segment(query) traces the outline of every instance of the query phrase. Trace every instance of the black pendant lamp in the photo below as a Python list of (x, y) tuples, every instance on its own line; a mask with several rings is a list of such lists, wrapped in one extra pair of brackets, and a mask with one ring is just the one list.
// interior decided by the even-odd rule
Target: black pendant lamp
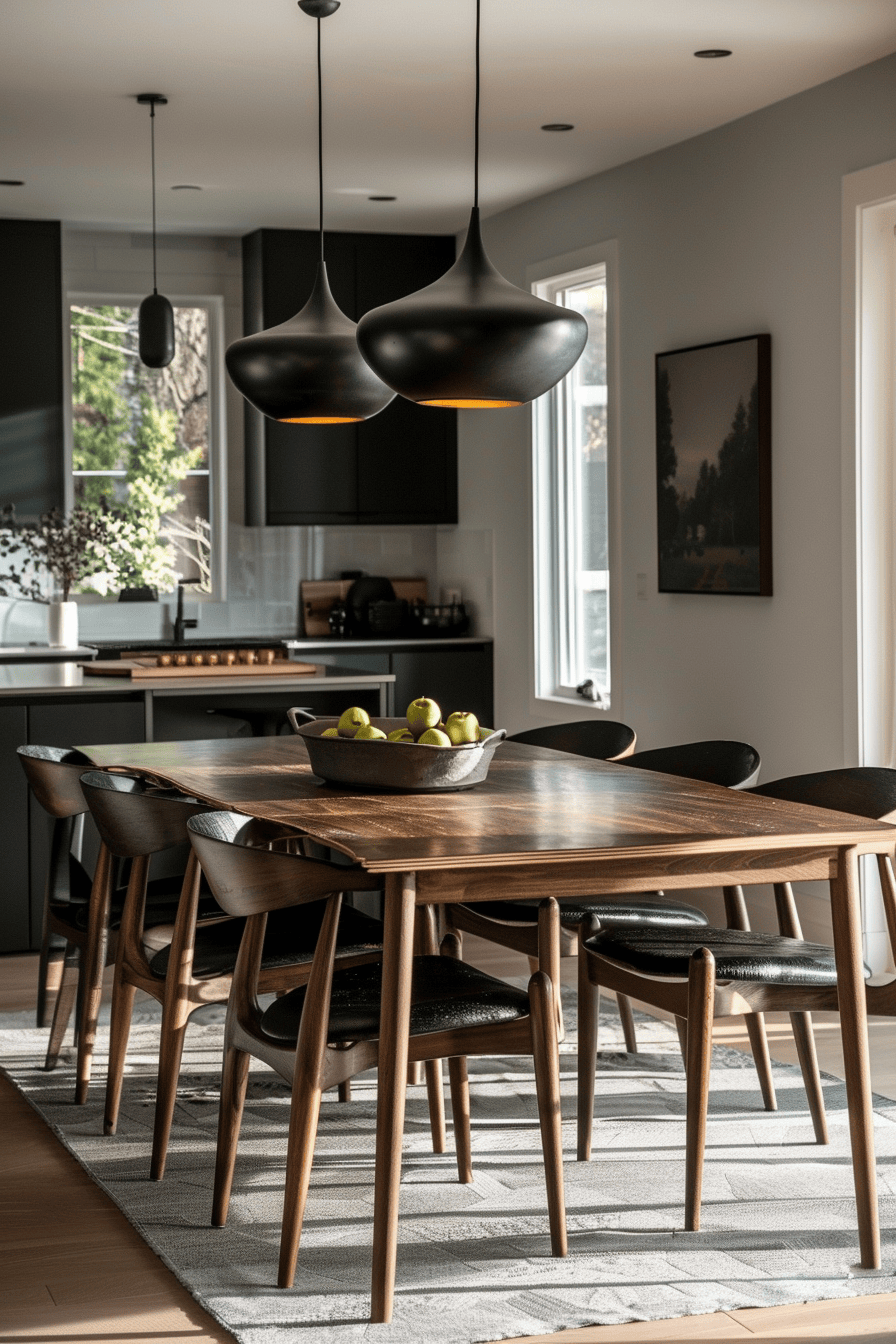
[(169, 300), (157, 291), (156, 204), (156, 187), (154, 125), (156, 105), (167, 105), (168, 98), (158, 93), (144, 93), (137, 96), (137, 103), (150, 106), (152, 196), (153, 293), (141, 302), (138, 321), (138, 347), (141, 363), (152, 368), (163, 368), (171, 363), (175, 354), (175, 334), (173, 309)]
[(363, 316), (358, 327), (358, 342), (366, 360), (384, 382), (408, 399), (423, 405), (476, 409), (513, 407), (533, 400), (559, 382), (581, 356), (588, 336), (587, 321), (579, 313), (542, 300), (509, 283), (488, 260), (481, 237), (479, 216), (480, 0), (476, 0), (476, 67), (474, 204), (464, 247), (452, 268), (434, 284), (398, 301), (376, 308)]
[(321, 46), (319, 21), (339, 9), (339, 0), (298, 0), (301, 10), (317, 20), (319, 217), (320, 257), (311, 296), (298, 314), (282, 324), (233, 342), (225, 353), (228, 374), (241, 394), (264, 415), (282, 422), (298, 424), (342, 424), (366, 420), (384, 409), (396, 394), (381, 381), (362, 358), (356, 342), (356, 325), (339, 309), (330, 290), (324, 258)]

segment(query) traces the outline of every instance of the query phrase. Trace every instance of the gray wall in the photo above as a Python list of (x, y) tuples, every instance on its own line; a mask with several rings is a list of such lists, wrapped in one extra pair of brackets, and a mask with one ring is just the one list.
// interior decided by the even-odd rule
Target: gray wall
[[(483, 233), (492, 259), (512, 281), (526, 286), (526, 266), (609, 239), (618, 239), (620, 304), (622, 540), (622, 684), (612, 712), (636, 727), (643, 747), (713, 736), (747, 739), (762, 751), (765, 778), (844, 764), (841, 585), (840, 298), (842, 175), (896, 156), (896, 57), (890, 57), (701, 136), (487, 219)], [(660, 594), (656, 593), (653, 356), (656, 351), (769, 330), (773, 343), (773, 484), (775, 597), (768, 598)], [(573, 716), (561, 706), (542, 707), (544, 718), (530, 700), (529, 607), (528, 414), (521, 411), (461, 413), (461, 527), (494, 529), (497, 721), (512, 730)], [(648, 600), (636, 599), (636, 573), (648, 573)]]

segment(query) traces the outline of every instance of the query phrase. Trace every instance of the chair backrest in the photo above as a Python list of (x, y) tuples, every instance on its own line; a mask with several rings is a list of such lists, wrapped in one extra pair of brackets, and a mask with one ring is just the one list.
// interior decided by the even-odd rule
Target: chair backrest
[(552, 749), (595, 759), (611, 761), (621, 759), (630, 755), (636, 743), (636, 733), (630, 726), (614, 721), (601, 719), (579, 721), (536, 728), (508, 736), (508, 741)]
[(220, 906), (230, 915), (248, 916), (318, 900), (334, 892), (353, 890), (379, 890), (383, 879), (367, 873), (359, 867), (323, 861), (308, 854), (317, 845), (294, 828), (250, 818), (240, 814), (218, 811), (192, 816), (187, 825), (189, 837), (210, 887)]
[(59, 819), (77, 816), (87, 811), (88, 807), (80, 783), (80, 777), (91, 764), (90, 759), (76, 749), (30, 745), (17, 748), (17, 754), (33, 793), (40, 805), (53, 817)]
[(758, 751), (746, 743), (721, 740), (711, 740), (633, 753), (622, 763), (627, 766), (738, 789), (748, 788), (757, 781), (761, 763)]
[(801, 775), (770, 782), (751, 789), (754, 794), (786, 801), (816, 806), (880, 821), (896, 821), (896, 769), (881, 767), (851, 767)]
[(81, 775), (81, 787), (101, 838), (113, 856), (121, 858), (135, 858), (161, 852), (188, 841), (187, 822), (190, 817), (212, 810), (210, 806), (193, 797), (144, 777), (91, 770)]

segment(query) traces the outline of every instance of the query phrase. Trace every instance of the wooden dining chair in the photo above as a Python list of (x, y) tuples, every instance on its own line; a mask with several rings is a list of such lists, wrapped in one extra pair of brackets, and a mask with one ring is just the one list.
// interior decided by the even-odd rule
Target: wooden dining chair
[[(84, 1038), (85, 1014), (92, 1015), (86, 1034), (94, 1032), (104, 967), (114, 959), (118, 927), (124, 902), (123, 872), (110, 862), (105, 847), (101, 847), (93, 880), (72, 850), (77, 828), (88, 808), (79, 780), (91, 762), (75, 749), (30, 745), (17, 748), (17, 754), (36, 800), (53, 820), (44, 903), (42, 944), (39, 965), (38, 1026), (51, 1026), (45, 1069), (55, 1068), (76, 999), (75, 1039), (79, 1052), (76, 1101), (84, 1102), (90, 1074), (91, 1053)], [(160, 879), (149, 884), (146, 938), (158, 947), (167, 943), (178, 897), (179, 879)], [(57, 991), (52, 1023), (48, 1023), (50, 993)]]
[[(193, 817), (188, 824), (192, 843), (219, 903), (230, 913), (247, 917), (228, 1007), (212, 1223), (222, 1227), (228, 1212), (250, 1057), (260, 1058), (292, 1084), (292, 1093), (278, 1285), (292, 1286), (309, 1181), (322, 1091), (377, 1064), (382, 976), (381, 961), (333, 968), (342, 890), (362, 888), (369, 880), (360, 868), (339, 868), (301, 853), (302, 837), (296, 834), (292, 852), (267, 824), (224, 812)], [(472, 1181), (466, 1055), (524, 1054), (533, 1056), (546, 1177), (552, 1253), (564, 1256), (567, 1248), (563, 1191), (558, 1052), (552, 982), (542, 970), (532, 976), (526, 993), (459, 960), (459, 939), (451, 933), (442, 942), (442, 954), (414, 957), (409, 1059), (430, 1062), (448, 1058), (459, 1180)], [(323, 901), (325, 908), (308, 984), (262, 1008), (257, 1000), (265, 924), (273, 913)], [(539, 912), (546, 944), (560, 930), (556, 901), (544, 901)]]
[[(704, 913), (692, 906), (659, 894), (633, 895), (559, 900), (561, 929), (556, 965), (546, 966), (538, 944), (537, 901), (524, 899), (446, 906), (446, 921), (452, 929), (469, 932), (528, 956), (531, 970), (540, 965), (559, 983), (560, 959), (578, 955), (577, 926), (585, 913), (593, 913), (604, 927), (692, 928), (709, 923)], [(624, 725), (605, 721), (587, 721), (531, 730), (508, 739), (683, 777), (738, 787), (754, 782), (758, 774), (760, 759), (754, 748), (738, 742), (703, 742), (633, 754), (635, 733)], [(638, 1048), (631, 1002), (624, 994), (616, 998), (627, 1052), (636, 1053)], [(765, 1087), (771, 1079), (770, 1059), (763, 1070), (763, 1053), (757, 1037), (757, 1048)]]
[[(713, 1019), (743, 1013), (747, 1017), (777, 1008), (789, 1013), (817, 1143), (828, 1143), (824, 1102), (811, 1023), (811, 1010), (839, 1010), (833, 948), (804, 942), (791, 883), (774, 885), (779, 935), (755, 933), (746, 928), (712, 929), (651, 937), (649, 930), (622, 934), (583, 923), (579, 933), (585, 949), (579, 964), (580, 1003), (601, 984), (637, 986), (637, 996), (675, 1013), (686, 1040), (687, 1099), (686, 1226), (693, 1231), (699, 1226), (700, 1197), (705, 1139)], [(882, 767), (852, 767), (791, 777), (750, 788), (750, 793), (896, 824), (896, 770)], [(596, 1051), (596, 1040), (579, 1041), (578, 1157), (581, 1161), (590, 1158)], [(892, 955), (896, 953), (896, 881), (890, 857), (878, 854), (878, 867)], [(896, 977), (866, 987), (867, 1012), (896, 1017)], [(729, 890), (745, 910), (744, 894), (740, 887)]]
[[(150, 1177), (158, 1181), (163, 1176), (174, 1113), (185, 1034), (190, 1017), (203, 1004), (227, 1001), (245, 921), (231, 919), (203, 886), (195, 850), (190, 847), (170, 943), (149, 957), (144, 944), (145, 896), (150, 857), (188, 842), (187, 820), (210, 810), (201, 801), (145, 777), (91, 771), (82, 775), (81, 788), (108, 852), (133, 861), (115, 960), (104, 1134), (116, 1133), (129, 1031), (136, 989), (140, 989), (162, 1004), (158, 1077)], [(261, 992), (284, 992), (307, 979), (317, 939), (313, 918), (298, 923), (288, 914), (271, 919), (261, 966)], [(337, 942), (340, 955), (381, 957), (381, 922), (348, 908), (339, 923)]]

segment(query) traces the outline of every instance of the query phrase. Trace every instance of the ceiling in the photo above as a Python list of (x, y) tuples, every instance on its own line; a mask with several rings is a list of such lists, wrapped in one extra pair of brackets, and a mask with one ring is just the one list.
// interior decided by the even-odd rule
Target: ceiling
[[(149, 111), (132, 101), (138, 91), (161, 91), (171, 100), (156, 116), (160, 229), (173, 232), (242, 233), (258, 226), (313, 227), (316, 223), (315, 25), (288, 0), (3, 0), (0, 57), (0, 178), (24, 178), (24, 188), (0, 187), (0, 215), (134, 229), (149, 221)], [(482, 206), (487, 214), (707, 130), (896, 51), (896, 5), (892, 0), (482, 0)], [(453, 231), (464, 225), (472, 193), (473, 0), (343, 0), (341, 9), (323, 24), (327, 222), (331, 228), (388, 231)], [(694, 60), (695, 49), (729, 46), (734, 55), (724, 60)], [(576, 124), (569, 134), (544, 133), (539, 126), (556, 120)], [(395, 203), (370, 203), (373, 194), (395, 195)], [(171, 191), (175, 184), (199, 184), (203, 191)]]

